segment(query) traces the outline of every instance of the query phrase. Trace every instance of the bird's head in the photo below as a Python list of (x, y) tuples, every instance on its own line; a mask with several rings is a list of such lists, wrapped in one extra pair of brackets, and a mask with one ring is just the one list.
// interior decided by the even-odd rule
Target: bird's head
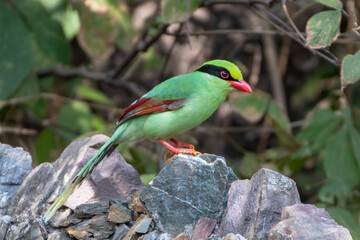
[(224, 60), (212, 60), (207, 62), (206, 62), (199, 67), (196, 71), (207, 73), (214, 76), (220, 78), (218, 79), (224, 80), (230, 83), (230, 86), (241, 91), (252, 93), (252, 89), (251, 88), (247, 82), (243, 80), (243, 77), (241, 72), (238, 67), (234, 64), (228, 61)]

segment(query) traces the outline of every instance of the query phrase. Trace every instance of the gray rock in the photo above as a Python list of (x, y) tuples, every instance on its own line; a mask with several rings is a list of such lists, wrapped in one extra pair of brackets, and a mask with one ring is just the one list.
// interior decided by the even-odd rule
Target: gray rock
[(223, 236), (222, 240), (245, 240), (247, 239), (242, 236), (243, 235), (237, 234), (235, 235), (234, 233), (231, 233), (227, 234), (224, 238)]
[(79, 239), (86, 239), (92, 236), (92, 232), (91, 234), (88, 230), (89, 224), (89, 220), (87, 219), (73, 226), (67, 228), (66, 230), (68, 235), (69, 235), (74, 238)]
[(0, 240), (6, 239), (5, 238), (8, 228), (10, 225), (12, 221), (13, 220), (11, 216), (6, 216), (8, 215), (2, 216), (0, 214)]
[(153, 231), (151, 232), (150, 232), (138, 238), (138, 240), (171, 240), (172, 238), (166, 233), (161, 233), (157, 231)]
[(107, 214), (101, 214), (103, 215), (99, 215), (95, 216), (89, 220), (89, 224), (86, 229), (87, 231), (92, 233), (94, 238), (103, 238), (101, 239), (107, 238), (115, 232), (115, 224), (111, 222), (107, 221)]
[(287, 206), (292, 205), (296, 203), (300, 203), (299, 195), (294, 181), (274, 171), (266, 169), (261, 169), (249, 180), (240, 180), (232, 183), (229, 193), (229, 200), (219, 228), (218, 235), (223, 237), (230, 233), (240, 234), (246, 238), (251, 239), (266, 239), (265, 235), (272, 227), (280, 221), (282, 209)]
[(144, 217), (134, 229), (134, 232), (142, 234), (144, 234), (148, 232), (150, 225), (152, 221), (153, 220), (149, 217), (146, 217), (145, 219)]
[(66, 229), (62, 229), (60, 230), (56, 230), (51, 233), (49, 233), (48, 238), (48, 240), (72, 240), (72, 239), (68, 234), (66, 231)]
[(9, 145), (0, 143), (0, 214), (3, 214), (5, 209), (9, 203), (12, 196), (17, 190), (25, 178), (32, 170), (32, 159), (30, 155), (25, 151), (19, 147), (14, 148)]
[(37, 219), (31, 223), (30, 226), (30, 230), (29, 230), (27, 239), (34, 240), (44, 240), (48, 238), (47, 230), (46, 229), (41, 219)]
[(162, 169), (152, 182), (150, 186), (143, 191), (140, 198), (145, 204), (157, 226), (161, 231), (169, 233), (173, 238), (184, 231), (192, 236), (194, 226), (201, 217), (206, 217), (219, 220), (223, 212), (227, 199), (227, 191), (231, 183), (236, 177), (231, 169), (227, 167), (224, 158), (213, 155), (206, 154), (194, 156), (180, 154), (174, 157), (170, 163)]
[(13, 224), (9, 226), (7, 231), (6, 234), (5, 239), (18, 240), (28, 239), (29, 237), (28, 238), (29, 231), (31, 226), (28, 221), (23, 221), (21, 222), (16, 223), (18, 224)]
[(57, 211), (51, 219), (49, 223), (51, 226), (55, 227), (64, 226), (64, 222), (66, 222), (71, 214), (71, 210), (70, 209), (66, 209), (63, 211), (61, 210)]
[(115, 233), (114, 234), (112, 240), (122, 240), (123, 238), (129, 230), (129, 227), (127, 225), (123, 224), (119, 225), (121, 226), (116, 227)]
[(120, 204), (114, 204), (116, 205), (112, 205), (109, 210), (108, 220), (115, 223), (127, 223), (131, 221), (132, 219), (132, 215), (130, 210), (126, 207)]
[[(67, 147), (56, 162), (52, 163), (44, 163), (37, 167), (28, 175), (12, 198), (5, 213), (11, 216), (23, 214), (30, 218), (34, 219), (40, 216), (49, 206), (49, 202), (54, 201), (59, 194), (77, 173), (96, 152), (97, 149), (109, 138), (103, 135), (96, 135), (92, 137), (74, 141)], [(108, 200), (114, 198), (130, 198), (131, 193), (143, 189), (144, 187), (136, 170), (130, 165), (126, 163), (119, 153), (115, 150), (105, 162), (99, 164), (91, 176), (91, 181), (88, 177), (84, 182), (74, 193), (66, 203), (70, 208), (75, 209), (79, 205), (84, 203), (91, 199), (96, 200)]]
[(79, 205), (74, 211), (74, 213), (75, 217), (80, 218), (87, 218), (92, 217), (96, 215), (102, 214), (107, 212), (109, 208), (109, 201), (97, 201), (93, 202), (90, 202)]
[(296, 204), (291, 206), (285, 207), (282, 213), (280, 222), (271, 228), (271, 229), (267, 235), (269, 240), (295, 239), (314, 240), (318, 239), (327, 240), (352, 240), (349, 230), (337, 224), (330, 216), (325, 209), (315, 207), (314, 205), (304, 204)]

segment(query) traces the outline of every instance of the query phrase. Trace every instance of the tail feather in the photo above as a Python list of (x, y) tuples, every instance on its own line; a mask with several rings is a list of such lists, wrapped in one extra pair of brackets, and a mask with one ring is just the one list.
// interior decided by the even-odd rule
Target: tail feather
[(80, 186), (84, 179), (91, 174), (94, 169), (102, 160), (110, 155), (117, 146), (119, 144), (115, 144), (111, 138), (110, 140), (103, 145), (98, 151), (87, 163), (78, 173), (71, 182), (64, 190), (61, 194), (46, 212), (43, 217), (44, 222), (47, 223), (54, 214), (63, 204), (76, 189), (76, 188)]

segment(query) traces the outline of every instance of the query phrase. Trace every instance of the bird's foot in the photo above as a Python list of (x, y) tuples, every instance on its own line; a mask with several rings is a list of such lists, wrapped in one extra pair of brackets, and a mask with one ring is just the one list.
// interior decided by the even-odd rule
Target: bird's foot
[[(173, 156), (165, 162), (170, 162), (173, 157), (178, 154), (181, 153), (195, 155), (201, 154), (201, 153), (195, 150), (193, 145), (180, 142), (172, 138), (172, 139), (169, 140), (176, 144), (176, 147), (172, 145), (164, 140), (159, 138), (158, 141), (170, 150), (166, 152), (164, 157), (165, 159), (168, 154), (172, 154)], [(183, 147), (187, 147), (188, 148), (183, 148)]]
[(172, 138), (169, 140), (175, 144), (177, 148), (184, 148), (191, 149), (195, 149), (194, 145), (181, 142), (173, 138)]

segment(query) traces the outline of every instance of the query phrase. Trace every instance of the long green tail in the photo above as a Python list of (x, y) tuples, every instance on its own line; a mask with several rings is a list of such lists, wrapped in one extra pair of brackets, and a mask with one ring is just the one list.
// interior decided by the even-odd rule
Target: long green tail
[(87, 176), (91, 174), (94, 169), (102, 160), (110, 155), (117, 146), (119, 144), (115, 144), (112, 139), (108, 140), (98, 151), (77, 174), (70, 183), (56, 200), (46, 212), (43, 217), (44, 222), (47, 223), (54, 214), (63, 204), (68, 198), (76, 189), (83, 181)]

